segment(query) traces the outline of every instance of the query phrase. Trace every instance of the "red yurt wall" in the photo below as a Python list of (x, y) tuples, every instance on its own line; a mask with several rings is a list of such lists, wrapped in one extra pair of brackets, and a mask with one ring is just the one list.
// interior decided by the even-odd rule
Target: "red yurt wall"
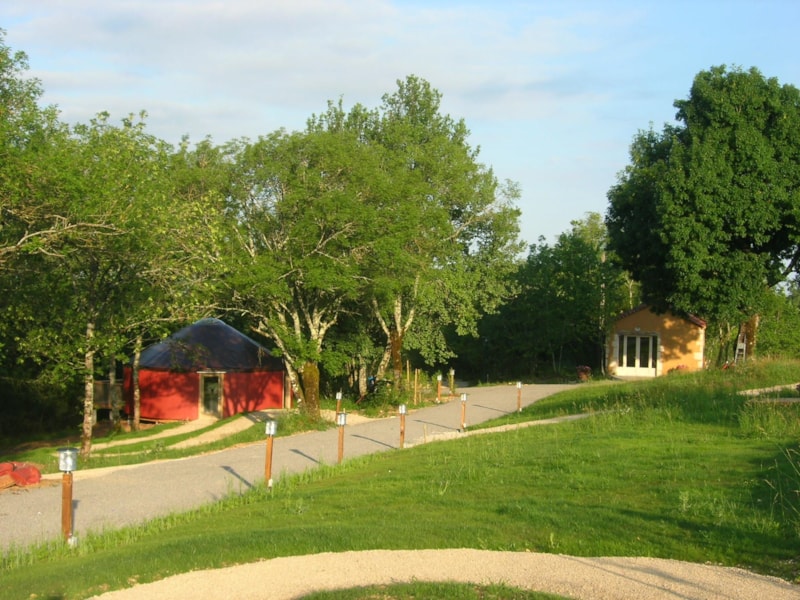
[[(199, 375), (195, 373), (188, 373), (152, 370), (141, 370), (139, 376), (140, 398), (140, 418), (151, 420), (195, 420), (199, 418)], [(126, 401), (126, 409), (129, 415), (133, 415), (133, 399), (131, 369), (125, 368), (124, 393)]]
[(228, 372), (224, 374), (223, 394), (224, 398), (223, 417), (227, 417), (239, 413), (269, 409), (279, 409), (283, 407), (283, 384), (284, 376), (283, 372), (267, 371), (256, 371), (254, 372)]

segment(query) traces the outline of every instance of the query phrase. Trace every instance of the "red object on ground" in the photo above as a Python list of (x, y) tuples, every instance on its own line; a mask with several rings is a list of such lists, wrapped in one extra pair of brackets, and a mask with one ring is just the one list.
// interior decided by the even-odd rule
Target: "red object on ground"
[(9, 463), (0, 463), (0, 476), (9, 475), (18, 486), (24, 486), (38, 484), (41, 480), (41, 472), (35, 466), (24, 463), (18, 463), (13, 462)]

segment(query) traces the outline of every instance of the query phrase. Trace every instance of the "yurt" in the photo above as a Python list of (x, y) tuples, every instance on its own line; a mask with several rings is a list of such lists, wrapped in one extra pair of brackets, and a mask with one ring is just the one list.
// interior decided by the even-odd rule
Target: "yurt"
[[(218, 319), (207, 318), (185, 327), (168, 338), (147, 348), (141, 353), (139, 369), (140, 415), (142, 419), (159, 421), (178, 420), (196, 420), (202, 414), (225, 418), (238, 413), (284, 407), (285, 369), (282, 361), (272, 355), (265, 347)], [(133, 414), (133, 394), (132, 367), (125, 368), (124, 393), (128, 414)]]

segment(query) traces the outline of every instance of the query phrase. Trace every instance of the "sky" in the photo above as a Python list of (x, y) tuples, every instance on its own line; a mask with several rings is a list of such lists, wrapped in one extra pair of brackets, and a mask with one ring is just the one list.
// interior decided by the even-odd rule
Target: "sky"
[(511, 180), (520, 184), (521, 238), (532, 245), (542, 238), (549, 244), (589, 212), (606, 213), (608, 191), (628, 162), (628, 150), (635, 133), (652, 125), (658, 131), (675, 118), (674, 100), (687, 98), (695, 74), (717, 65), (756, 67), (766, 76), (800, 87), (800, 63), (796, 41), (800, 4), (797, 0), (561, 0), (543, 1), (467, 0), (30, 0), (0, 3), (0, 23), (7, 47), (28, 54), (29, 75), (42, 81), (44, 104), (57, 106), (65, 123), (86, 123), (99, 112), (109, 111), (113, 123), (146, 110), (148, 132), (175, 145), (185, 136), (195, 143), (209, 136), (217, 144), (244, 137), (254, 140), (279, 129), (302, 130), (310, 115), (323, 112), (329, 100), (378, 108), (384, 95), (397, 91), (397, 82), (413, 74), (426, 80), (442, 94), (441, 112), (464, 121), (471, 132), (468, 142), (500, 181)]

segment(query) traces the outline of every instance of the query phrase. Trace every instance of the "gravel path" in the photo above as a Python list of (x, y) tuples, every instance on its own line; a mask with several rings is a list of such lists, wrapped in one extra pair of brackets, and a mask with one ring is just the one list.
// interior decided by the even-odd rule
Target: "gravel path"
[(186, 573), (160, 581), (102, 595), (102, 600), (171, 600), (175, 598), (191, 598), (195, 600), (215, 600), (224, 596), (228, 600), (284, 600), (300, 598), (313, 591), (343, 589), (359, 586), (417, 581), (455, 581), (487, 584), (496, 583), (587, 600), (623, 600), (627, 599), (666, 600), (688, 599), (701, 600), (799, 600), (800, 588), (778, 579), (756, 575), (739, 569), (701, 565), (670, 560), (641, 558), (584, 558), (547, 554), (485, 551), (469, 549), (446, 550), (345, 552), (280, 558), (227, 568)]

